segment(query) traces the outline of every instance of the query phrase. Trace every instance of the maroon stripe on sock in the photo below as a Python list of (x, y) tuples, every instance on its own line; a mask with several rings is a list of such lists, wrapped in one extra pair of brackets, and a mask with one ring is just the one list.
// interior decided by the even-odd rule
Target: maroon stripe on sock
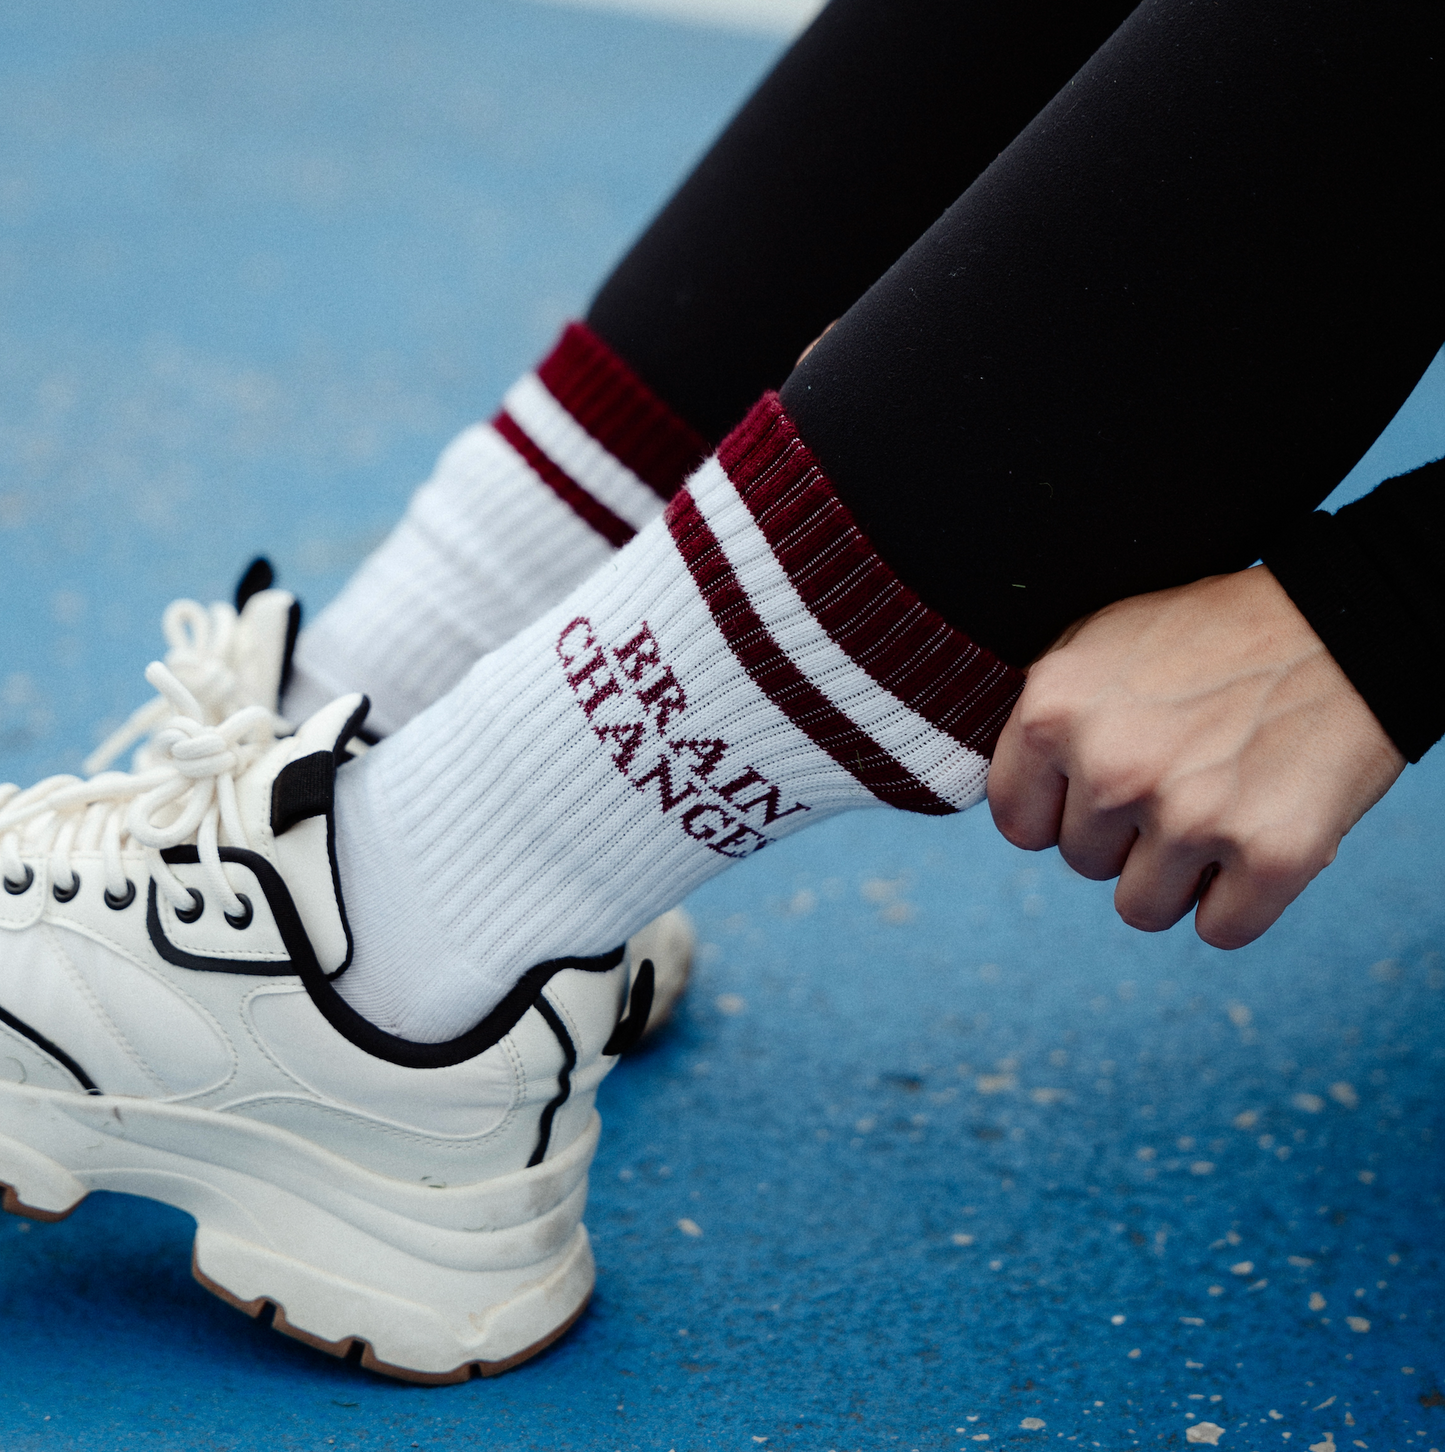
[(670, 499), (691, 471), (711, 452), (708, 442), (670, 409), (597, 334), (583, 324), (570, 323), (552, 353), (537, 367), (537, 376), (574, 419), (615, 458), (645, 482), (664, 500)]
[(1024, 684), (1024, 675), (969, 639), (921, 601), (877, 555), (782, 408), (777, 394), (766, 394), (718, 449), (721, 463), (798, 592), (824, 630), (872, 678), (940, 730), (988, 758)]
[(775, 704), (807, 736), (881, 800), (892, 806), (930, 815), (949, 815), (958, 809), (942, 799), (837, 708), (800, 670), (772, 637), (753, 608), (718, 541), (685, 488), (677, 494), (665, 513), (670, 532), (719, 628), (743, 668)]
[(492, 421), (492, 426), (543, 480), (571, 509), (617, 549), (634, 537), (636, 531), (576, 482), (545, 453), (504, 409)]

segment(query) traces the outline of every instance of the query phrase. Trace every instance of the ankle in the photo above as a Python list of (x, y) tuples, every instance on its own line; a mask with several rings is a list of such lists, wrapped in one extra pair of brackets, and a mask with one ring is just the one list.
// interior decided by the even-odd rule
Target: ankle
[(352, 939), (351, 961), (334, 983), (339, 995), (377, 1029), (417, 1042), (432, 1042), (454, 1037), (455, 1029), (435, 1028), (428, 986), (458, 977), (462, 966), (452, 962), (446, 933), (438, 930), (438, 917), (428, 901), (427, 885), (418, 879), (414, 860), (397, 828), (377, 767), (379, 748), (337, 771), (334, 802), (335, 863)]

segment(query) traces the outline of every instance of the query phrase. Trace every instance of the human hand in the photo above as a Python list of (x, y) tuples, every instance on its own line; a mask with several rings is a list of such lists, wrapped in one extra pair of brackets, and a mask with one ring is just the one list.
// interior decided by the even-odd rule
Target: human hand
[(1124, 600), (1085, 619), (1030, 668), (1026, 687), (999, 739), (987, 787), (994, 820), (1010, 843), (1036, 851), (1056, 844), (1073, 869), (1098, 881), (1118, 876), (1114, 905), (1125, 922), (1146, 932), (1168, 929), (1198, 903), (1195, 922), (1200, 937), (1217, 948), (1240, 948), (1264, 932), (1317, 873), (1334, 859), (1341, 838), (1388, 789), (1406, 764), (1401, 754), (1267, 567), (1258, 567)]

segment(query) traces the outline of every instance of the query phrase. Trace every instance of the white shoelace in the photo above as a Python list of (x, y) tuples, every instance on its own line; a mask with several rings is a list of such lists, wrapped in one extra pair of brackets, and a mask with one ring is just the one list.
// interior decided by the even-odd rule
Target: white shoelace
[[(221, 601), (208, 608), (191, 599), (172, 601), (162, 616), (162, 628), (168, 647), (165, 664), (201, 710), (200, 721), (213, 726), (255, 702), (248, 698), (238, 671), (239, 654), (249, 646), (236, 609)], [(83, 762), (82, 771), (91, 777), (111, 766), (128, 748), (151, 734), (174, 713), (174, 704), (162, 693), (138, 709)], [(136, 767), (143, 770), (154, 764), (149, 743), (137, 754)], [(290, 725), (279, 716), (272, 716), (278, 736), (288, 733)]]
[(71, 895), (79, 884), (70, 860), (71, 851), (102, 851), (106, 890), (113, 902), (128, 902), (134, 886), (127, 879), (121, 851), (125, 839), (145, 848), (150, 875), (175, 908), (190, 909), (194, 900), (160, 856), (161, 850), (195, 840), (205, 881), (230, 917), (243, 916), (246, 906), (233, 889), (219, 855), (219, 846), (249, 847), (236, 798), (236, 779), (274, 743), (278, 718), (263, 705), (246, 705), (212, 725), (196, 695), (164, 664), (152, 662), (145, 677), (160, 695), (146, 710), (155, 714), (145, 767), (135, 772), (111, 771), (86, 779), (65, 775), (48, 778), (27, 789), (0, 784), (0, 872), (15, 891), (29, 885), (31, 873), (21, 854), (50, 854), (52, 883), (62, 894)]

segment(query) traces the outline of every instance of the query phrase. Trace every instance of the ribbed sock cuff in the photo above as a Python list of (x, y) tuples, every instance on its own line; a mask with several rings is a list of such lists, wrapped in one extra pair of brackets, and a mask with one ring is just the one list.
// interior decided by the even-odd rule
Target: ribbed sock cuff
[(673, 412), (597, 334), (583, 323), (570, 323), (552, 352), (536, 371), (540, 380), (570, 414), (615, 459), (643, 481), (664, 501), (670, 500), (685, 479), (711, 451), (706, 440)]
[(653, 394), (605, 343), (581, 324), (573, 323), (536, 371), (523, 376), (508, 392), (491, 426), (542, 485), (614, 548), (620, 548), (652, 519), (707, 453), (706, 443)]
[(301, 639), (287, 709), (296, 713), (320, 705), (333, 687), (365, 690), (373, 699), (373, 725), (391, 732), (446, 692), (481, 654), (494, 649), (540, 615), (661, 513), (686, 476), (709, 452), (706, 442), (668, 408), (594, 332), (574, 322), (536, 371), (526, 374), (509, 390), (492, 425), (468, 428), (446, 449), (428, 483), (418, 490), (404, 519)]
[[(766, 548), (747, 546), (701, 488), (682, 491), (668, 508), (667, 524), (715, 621), (740, 664), (792, 722), (883, 802), (932, 815), (956, 810), (981, 795), (988, 759), (1025, 678), (928, 608), (873, 549), (773, 393), (765, 395), (720, 447), (717, 460)], [(802, 612), (784, 607), (783, 596), (800, 601), (812, 625), (799, 630)]]

